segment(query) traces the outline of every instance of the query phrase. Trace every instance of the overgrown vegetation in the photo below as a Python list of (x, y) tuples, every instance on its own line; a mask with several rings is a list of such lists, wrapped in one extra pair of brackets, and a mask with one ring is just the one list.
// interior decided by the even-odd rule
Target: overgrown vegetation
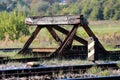
[(105, 70), (103, 71), (102, 71), (100, 75), (103, 76), (110, 76), (110, 71), (109, 70)]
[(117, 65), (120, 69), (120, 63), (119, 63)]
[(0, 55), (4, 57), (7, 57), (11, 59), (22, 58), (28, 58), (37, 57), (41, 57), (39, 56), (35, 56), (31, 54), (23, 55), (19, 54), (16, 52), (0, 52)]
[(6, 45), (9, 40), (15, 41), (13, 40), (18, 40), (20, 36), (27, 35), (29, 34), (28, 26), (27, 28), (26, 25), (25, 26), (24, 21), (25, 17), (23, 13), (16, 11), (11, 12), (9, 13), (5, 11), (0, 13), (0, 19), (1, 17), (0, 22), (0, 40), (6, 40), (4, 41)]
[(92, 74), (102, 76), (110, 76), (110, 70), (104, 69), (106, 70), (102, 70), (102, 68), (94, 66), (89, 69), (87, 71), (88, 74)]
[(100, 72), (101, 70), (101, 68), (99, 67), (94, 66), (86, 71), (88, 72), (86, 73), (92, 74), (96, 74)]

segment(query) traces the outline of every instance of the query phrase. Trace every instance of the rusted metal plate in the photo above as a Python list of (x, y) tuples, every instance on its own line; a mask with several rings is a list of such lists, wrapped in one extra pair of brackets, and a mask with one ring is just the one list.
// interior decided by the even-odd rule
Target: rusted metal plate
[(80, 22), (80, 16), (78, 15), (69, 15), (67, 16), (46, 16), (40, 17), (42, 16), (27, 17), (25, 20), (25, 23), (29, 25), (66, 25), (79, 24)]

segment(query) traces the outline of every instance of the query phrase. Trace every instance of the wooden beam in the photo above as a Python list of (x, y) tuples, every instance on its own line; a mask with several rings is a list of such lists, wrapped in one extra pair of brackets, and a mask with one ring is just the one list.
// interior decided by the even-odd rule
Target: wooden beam
[(28, 17), (25, 19), (25, 23), (29, 25), (73, 25), (71, 24), (75, 25), (73, 24), (79, 24), (80, 22), (80, 15), (68, 15), (66, 16), (62, 15), (60, 16), (40, 16)]
[[(68, 35), (69, 31), (64, 29), (64, 28), (61, 27), (57, 25), (57, 26), (52, 27), (57, 30), (66, 35)], [(83, 44), (87, 46), (87, 41), (81, 38), (76, 35), (75, 34), (74, 39)]]
[[(97, 38), (90, 28), (89, 28), (88, 24), (83, 24), (82, 26), (89, 36), (89, 37), (93, 37)], [(98, 47), (99, 52), (100, 51), (107, 51), (105, 49), (102, 45), (98, 39), (97, 45)]]
[(74, 36), (76, 33), (78, 26), (79, 25), (74, 25), (74, 26), (71, 31), (70, 31), (65, 39), (61, 45), (56, 51), (59, 55), (62, 54), (63, 51), (68, 47), (70, 47), (72, 42), (70, 41), (72, 41)]
[(94, 33), (92, 31), (87, 24), (86, 24), (82, 25), (82, 26), (89, 36), (90, 37), (96, 37)]
[(60, 46), (62, 43), (62, 41), (57, 34), (53, 29), (52, 27), (46, 27), (53, 37), (59, 44)]
[(27, 41), (23, 47), (18, 53), (24, 53), (27, 48), (28, 50), (28, 48), (37, 35), (41, 29), (42, 27), (37, 26), (35, 30)]

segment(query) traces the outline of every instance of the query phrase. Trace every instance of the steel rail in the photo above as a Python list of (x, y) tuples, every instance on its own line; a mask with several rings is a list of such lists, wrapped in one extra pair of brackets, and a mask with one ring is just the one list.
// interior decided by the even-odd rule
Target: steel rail
[[(0, 52), (9, 52), (20, 51), (22, 49), (20, 48), (0, 48)], [(26, 50), (32, 50), (38, 52), (36, 51), (37, 49), (39, 53), (39, 49), (40, 50), (44, 51), (45, 49), (46, 52), (47, 49), (50, 50), (51, 49), (53, 52), (53, 49), (55, 50), (55, 48), (33, 48), (29, 48)], [(112, 50), (114, 51), (106, 51), (111, 54), (116, 54), (114, 53), (120, 54), (120, 50), (114, 50), (116, 51)], [(43, 50), (43, 49), (44, 49), (44, 50)]]
[[(52, 52), (56, 50), (56, 48), (29, 48), (25, 51), (32, 52), (30, 51), (35, 52)], [(21, 50), (21, 48), (2, 48), (1, 47), (0, 52), (16, 52)]]
[[(23, 58), (15, 59), (11, 59), (8, 57), (1, 56), (0, 59), (0, 64), (14, 61), (15, 62), (24, 62), (33, 61), (37, 61), (46, 59), (49, 60), (53, 58), (54, 57), (49, 57), (49, 54), (53, 52), (54, 52), (55, 48), (30, 48), (29, 47), (28, 52), (33, 52), (34, 55), (36, 55), (36, 53), (42, 55), (41, 57)], [(75, 52), (71, 50), (72, 51), (68, 51), (64, 54), (66, 54), (66, 57), (64, 58), (68, 59), (71, 58), (69, 59), (74, 58), (72, 59), (76, 58), (83, 59), (83, 56), (85, 60), (87, 55), (87, 54), (82, 53), (85, 51), (80, 52), (81, 51), (76, 50), (76, 52)], [(118, 51), (107, 51), (107, 54), (101, 53), (103, 54), (99, 54), (99, 56), (103, 56), (107, 58), (110, 57), (111, 60), (120, 60), (120, 50), (116, 50)], [(9, 52), (18, 51), (22, 49), (20, 48), (3, 48), (1, 49), (0, 50), (2, 52)], [(103, 59), (103, 57), (98, 57), (101, 59)], [(70, 52), (74, 52), (74, 54), (72, 53)], [(79, 52), (79, 55), (78, 53)]]
[(0, 64), (4, 64), (10, 62), (20, 62), (24, 63), (34, 61), (44, 60), (48, 60), (52, 58), (48, 57), (33, 57), (35, 58), (31, 57), (33, 58), (23, 58), (11, 59), (6, 59), (0, 60)]
[(120, 50), (115, 50), (117, 51), (108, 51), (108, 53), (113, 54), (120, 54)]
[(63, 66), (47, 66), (41, 65), (43, 66), (29, 68), (17, 69), (8, 69), (0, 70), (0, 75), (1, 73), (0, 78), (4, 77), (7, 78), (13, 76), (18, 77), (16, 76), (22, 77), (26, 76), (30, 76), (33, 75), (31, 76), (40, 75), (53, 75), (53, 73), (57, 74), (61, 72), (59, 71), (65, 72), (63, 73), (70, 72), (76, 72), (80, 71), (84, 72), (88, 69), (94, 66), (97, 67), (101, 67), (102, 69), (106, 69), (110, 68), (114, 69), (118, 69), (120, 68), (116, 65), (119, 63), (104, 63), (100, 64), (91, 64), (81, 65), (77, 65)]
[(56, 79), (59, 80), (120, 80), (120, 76), (101, 76), (99, 77), (95, 77), (83, 78), (76, 78), (64, 79)]
[(12, 52), (21, 50), (21, 48), (0, 48), (0, 52)]

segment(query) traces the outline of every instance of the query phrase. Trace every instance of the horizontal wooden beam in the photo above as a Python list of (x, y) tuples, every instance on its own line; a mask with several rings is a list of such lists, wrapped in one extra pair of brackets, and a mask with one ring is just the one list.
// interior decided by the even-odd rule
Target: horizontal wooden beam
[(28, 17), (25, 19), (25, 23), (28, 25), (70, 25), (79, 24), (80, 22), (80, 15), (70, 15), (66, 16), (40, 16)]

